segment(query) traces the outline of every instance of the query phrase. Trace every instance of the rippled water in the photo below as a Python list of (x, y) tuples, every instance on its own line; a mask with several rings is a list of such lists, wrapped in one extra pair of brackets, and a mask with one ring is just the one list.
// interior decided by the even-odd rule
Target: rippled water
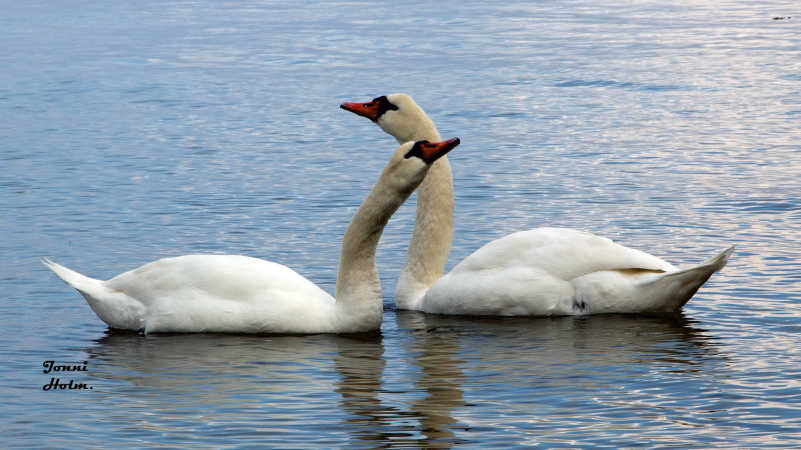
[[(504, 447), (515, 445), (577, 446), (782, 447), (801, 445), (801, 58), (801, 11), (795, 2), (498, 2), (257, 2), (235, 1), (99, 2), (67, 5), (28, 1), (5, 5), (0, 20), (0, 115), (0, 223), (2, 356), (0, 430), (8, 447), (48, 446), (337, 447), (349, 446)], [(363, 336), (146, 336), (111, 333), (79, 296), (38, 263), (44, 255), (95, 277), (106, 278), (160, 257), (202, 252), (247, 254), (284, 263), (333, 292), (340, 236), (396, 144), (368, 121), (337, 109), (338, 103), (407, 91), (428, 111), (444, 137), (459, 136), (464, 143), (450, 155), (456, 187), (456, 231), (449, 267), (489, 240), (518, 230), (547, 225), (586, 229), (681, 264), (697, 262), (732, 243), (738, 247), (729, 264), (700, 290), (680, 316), (667, 318), (611, 316), (491, 320), (429, 316), (392, 310), (392, 295), (415, 215), (413, 199), (393, 217), (378, 251), (387, 309), (381, 333)], [(51, 378), (41, 366), (45, 360), (86, 363), (87, 370), (58, 376), (92, 388), (84, 391), (43, 391)]]

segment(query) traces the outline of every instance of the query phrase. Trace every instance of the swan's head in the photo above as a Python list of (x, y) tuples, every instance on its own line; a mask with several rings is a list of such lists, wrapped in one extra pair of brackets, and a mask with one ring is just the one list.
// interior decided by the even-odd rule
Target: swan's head
[(426, 139), (440, 141), (439, 135), (433, 123), (425, 113), (408, 94), (398, 93), (385, 96), (378, 97), (369, 102), (361, 103), (344, 103), (340, 105), (341, 108), (367, 118), (380, 126), (382, 130), (396, 138), (401, 143)]
[(460, 144), (459, 138), (454, 138), (439, 142), (417, 141), (404, 143), (396, 150), (385, 169), (384, 174), (391, 186), (400, 191), (410, 193), (422, 181), (430, 166), (438, 159)]

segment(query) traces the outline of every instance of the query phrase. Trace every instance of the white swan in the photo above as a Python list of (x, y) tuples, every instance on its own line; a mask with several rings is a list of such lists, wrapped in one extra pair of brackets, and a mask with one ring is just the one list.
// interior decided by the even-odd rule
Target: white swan
[[(559, 315), (617, 313), (657, 313), (678, 311), (711, 275), (725, 265), (733, 247), (694, 267), (679, 269), (657, 257), (616, 244), (610, 240), (589, 233), (563, 228), (540, 228), (511, 234), (486, 244), (457, 265), (444, 277), (439, 266), (432, 266), (428, 261), (444, 261), (450, 249), (450, 241), (437, 237), (447, 235), (440, 227), (452, 227), (452, 218), (443, 218), (446, 209), (433, 210), (434, 205), (443, 203), (445, 198), (454, 198), (450, 170), (437, 173), (431, 172), (426, 178), (427, 189), (418, 191), (417, 222), (404, 269), (400, 277), (396, 293), (396, 306), (400, 309), (411, 309), (430, 313), (476, 315)], [(364, 103), (343, 103), (341, 108), (369, 118), (397, 140), (438, 139), (439, 135), (432, 121), (407, 94), (392, 94)], [(425, 235), (430, 229), (437, 232)]]
[(83, 295), (98, 317), (112, 328), (141, 331), (145, 333), (168, 332), (277, 333), (348, 333), (380, 329), (383, 311), (379, 277), (375, 264), (375, 252), (383, 229), (390, 217), (422, 181), (432, 163), (459, 144), (459, 139), (455, 138), (442, 142), (406, 142), (396, 150), (376, 184), (355, 214), (343, 238), (336, 288), (336, 299), (296, 272), (280, 264), (241, 255), (189, 255), (155, 261), (105, 281), (90, 278), (45, 259), (44, 264)]
[[(453, 231), (454, 196), (451, 169), (447, 157), (443, 157), (434, 163), (417, 191), (418, 199), (414, 229), (407, 253), (407, 257), (396, 288), (395, 301), (399, 309), (420, 309), (414, 306), (432, 284), (442, 277), (451, 247)], [(396, 138), (400, 142), (426, 140), (436, 143), (442, 139), (433, 122), (407, 94), (394, 94), (389, 96), (382, 96), (366, 103), (342, 103), (341, 108), (368, 118), (378, 125), (387, 133)]]

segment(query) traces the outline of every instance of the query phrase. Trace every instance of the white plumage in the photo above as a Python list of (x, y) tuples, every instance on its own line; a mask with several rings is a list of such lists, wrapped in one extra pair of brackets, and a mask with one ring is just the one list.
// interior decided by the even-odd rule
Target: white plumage
[(354, 216), (343, 238), (335, 298), (290, 268), (276, 263), (241, 255), (188, 255), (154, 261), (105, 281), (89, 278), (45, 258), (44, 264), (63, 280), (81, 293), (99, 318), (113, 328), (148, 332), (295, 333), (347, 333), (380, 329), (383, 312), (380, 284), (375, 263), (375, 252), (383, 229), (390, 217), (420, 183), (433, 162), (458, 144), (458, 138), (443, 142), (431, 144), (407, 142), (399, 147), (382, 173), (377, 183)]
[[(514, 233), (486, 244), (454, 267), (450, 273), (442, 275), (450, 248), (453, 223), (452, 210), (438, 206), (453, 200), (453, 186), (449, 166), (440, 170), (432, 170), (418, 192), (416, 223), (405, 265), (398, 282), (395, 301), (398, 308), (445, 314), (482, 315), (557, 315), (611, 313), (653, 313), (678, 311), (711, 275), (722, 268), (733, 251), (731, 246), (703, 264), (680, 270), (662, 259), (585, 232), (561, 228), (541, 228)], [(439, 134), (431, 120), (407, 94), (391, 94), (366, 103), (345, 103), (342, 108), (369, 118), (397, 140), (438, 139)]]

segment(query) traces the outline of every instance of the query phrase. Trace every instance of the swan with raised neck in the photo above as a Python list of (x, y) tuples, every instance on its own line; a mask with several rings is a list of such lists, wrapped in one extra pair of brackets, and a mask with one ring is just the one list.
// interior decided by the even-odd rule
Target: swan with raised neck
[(98, 317), (112, 328), (139, 331), (145, 333), (173, 332), (266, 333), (348, 333), (372, 331), (380, 328), (383, 312), (380, 282), (375, 262), (376, 248), (383, 230), (390, 217), (422, 181), (433, 163), (460, 143), (455, 138), (442, 142), (406, 142), (396, 150), (377, 182), (353, 217), (343, 238), (336, 288), (336, 299), (288, 267), (264, 260), (240, 255), (188, 255), (158, 260), (104, 281), (87, 277), (47, 259), (43, 263), (63, 280), (82, 294)]
[[(710, 259), (692, 267), (680, 269), (659, 258), (582, 231), (560, 228), (540, 228), (511, 234), (486, 244), (457, 265), (447, 274), (426, 262), (443, 256), (444, 241), (438, 242), (447, 232), (437, 226), (453, 226), (453, 221), (441, 217), (445, 209), (430, 212), (429, 208), (444, 197), (454, 198), (449, 169), (448, 179), (427, 177), (428, 191), (419, 193), (415, 230), (396, 294), (396, 306), (400, 309), (412, 309), (431, 313), (473, 315), (566, 315), (612, 313), (666, 313), (678, 311), (713, 274), (725, 265), (734, 248), (729, 247)], [(424, 138), (437, 130), (433, 122), (407, 94), (392, 94), (364, 103), (343, 103), (341, 107), (371, 120), (396, 139)], [(452, 229), (446, 247), (450, 248)]]
[[(432, 284), (442, 277), (451, 247), (453, 235), (454, 198), (451, 168), (447, 157), (443, 157), (433, 164), (426, 177), (417, 190), (417, 204), (415, 224), (407, 252), (406, 260), (398, 281), (395, 294), (395, 303), (399, 309), (415, 309), (414, 305), (419, 301)], [(409, 95), (400, 93), (378, 97), (369, 102), (361, 103), (342, 103), (341, 108), (370, 119), (399, 142), (426, 140), (432, 141), (441, 141), (440, 135), (433, 122)]]

